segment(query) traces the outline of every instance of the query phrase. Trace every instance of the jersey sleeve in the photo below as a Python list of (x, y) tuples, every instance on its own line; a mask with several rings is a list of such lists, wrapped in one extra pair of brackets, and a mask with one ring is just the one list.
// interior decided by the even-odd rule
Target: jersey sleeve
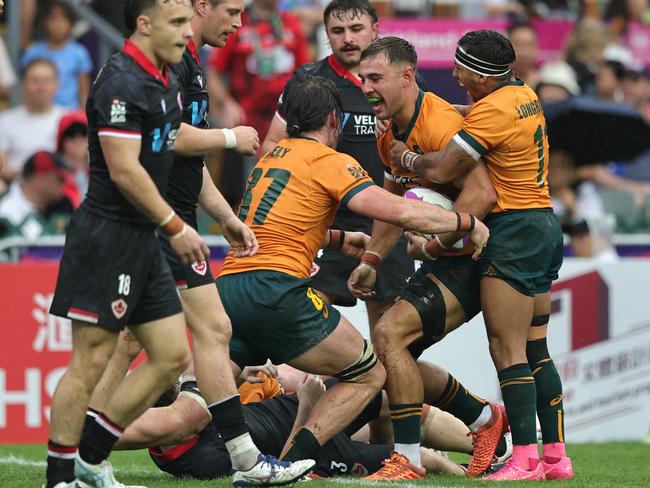
[(360, 191), (375, 184), (374, 183), (364, 168), (352, 157), (339, 153), (334, 153), (323, 157), (323, 162), (327, 169), (320, 170), (320, 183), (331, 197), (343, 205), (347, 205), (350, 199)]
[(141, 83), (134, 83), (130, 77), (120, 76), (113, 76), (98, 87), (93, 96), (93, 108), (97, 116), (98, 136), (123, 138), (128, 139), (141, 139), (143, 122), (145, 116), (147, 96)]
[(463, 127), (453, 138), (454, 142), (460, 146), (471, 156), (477, 160), (491, 150), (498, 146), (505, 141), (512, 129), (513, 120), (503, 111), (488, 102), (476, 103), (463, 123)]
[(476, 104), (465, 119), (463, 123), (462, 129), (453, 136), (453, 140), (475, 159), (477, 160), (491, 150), (503, 143), (511, 132), (514, 121), (507, 113), (492, 104), (488, 102)]

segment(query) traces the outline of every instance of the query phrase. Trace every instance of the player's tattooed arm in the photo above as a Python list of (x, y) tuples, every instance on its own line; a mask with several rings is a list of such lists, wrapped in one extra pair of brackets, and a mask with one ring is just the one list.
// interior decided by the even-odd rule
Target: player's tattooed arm
[(462, 147), (452, 140), (447, 145), (442, 151), (432, 152), (424, 154), (418, 154), (409, 150), (402, 141), (391, 141), (390, 156), (393, 163), (406, 170), (411, 171), (431, 182), (440, 183), (448, 183), (466, 174), (475, 166), (477, 161)]

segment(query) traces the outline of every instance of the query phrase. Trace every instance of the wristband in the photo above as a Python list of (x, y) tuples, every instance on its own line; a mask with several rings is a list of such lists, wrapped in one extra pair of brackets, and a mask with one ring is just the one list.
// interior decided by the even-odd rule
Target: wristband
[(430, 260), (434, 260), (441, 256), (447, 248), (442, 244), (437, 237), (422, 244), (422, 251), (425, 256)]
[(467, 213), (463, 213), (455, 212), (457, 217), (457, 223), (456, 232), (470, 232), (474, 229), (476, 220), (474, 216)]
[(401, 158), (401, 165), (406, 169), (413, 172), (413, 168), (415, 160), (419, 157), (418, 153), (408, 150), (407, 150), (402, 153)]
[(435, 239), (440, 247), (444, 250), (448, 250), (450, 246), (445, 245), (440, 239), (438, 235), (436, 235), (434, 239)]
[(177, 234), (183, 230), (185, 224), (181, 218), (174, 212), (173, 212), (163, 220), (160, 225), (165, 232), (168, 236), (173, 236)]
[(377, 270), (382, 261), (381, 255), (375, 252), (371, 251), (365, 251), (361, 258), (361, 262), (369, 265)]
[(163, 219), (158, 225), (161, 227), (163, 227), (169, 223), (171, 221), (175, 214), (176, 213), (172, 210), (168, 215), (168, 216)]
[(237, 139), (236, 135), (233, 130), (224, 128), (225, 129), (221, 129), (225, 139), (225, 143), (224, 148), (227, 149), (231, 149), (236, 147), (237, 143)]
[(187, 224), (183, 223), (183, 227), (182, 228), (179, 232), (175, 234), (170, 236), (170, 240), (174, 240), (179, 238), (183, 236), (187, 233), (188, 229), (188, 228)]
[(429, 260), (433, 261), (437, 259), (437, 257), (435, 257), (428, 252), (427, 250), (427, 246), (428, 242), (425, 242), (421, 244), (421, 251), (424, 256)]
[(334, 229), (329, 229), (329, 242), (327, 248), (337, 250), (342, 248), (344, 243), (345, 237), (345, 231)]

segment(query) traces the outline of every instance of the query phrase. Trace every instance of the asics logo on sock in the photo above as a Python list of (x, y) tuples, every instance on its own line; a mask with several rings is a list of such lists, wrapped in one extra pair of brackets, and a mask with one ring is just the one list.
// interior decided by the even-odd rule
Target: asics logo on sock
[(549, 402), (550, 406), (554, 406), (553, 407), (557, 405), (562, 401), (563, 397), (561, 394)]

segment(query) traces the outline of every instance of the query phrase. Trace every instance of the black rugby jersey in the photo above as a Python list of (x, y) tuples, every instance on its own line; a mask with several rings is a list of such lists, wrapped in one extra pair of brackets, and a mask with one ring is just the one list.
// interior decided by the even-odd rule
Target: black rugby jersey
[[(208, 93), (205, 87), (205, 80), (201, 65), (197, 48), (191, 39), (186, 49), (181, 62), (171, 68), (180, 81), (183, 103), (182, 122), (201, 129), (207, 129), (209, 125), (207, 118), (209, 103)], [(186, 221), (195, 226), (195, 214), (198, 198), (202, 187), (204, 160), (203, 156), (185, 157), (176, 155), (166, 194), (166, 198), (174, 210)]]
[(161, 194), (165, 193), (174, 157), (174, 143), (181, 121), (182, 99), (176, 76), (165, 67), (161, 73), (136, 45), (127, 40), (122, 51), (114, 55), (101, 70), (90, 92), (86, 108), (89, 123), (88, 132), (90, 163), (90, 181), (86, 199), (82, 204), (89, 212), (112, 220), (156, 226), (129, 203), (112, 180), (98, 139), (102, 136), (141, 140), (140, 162), (152, 179)]
[(317, 62), (301, 66), (287, 84), (278, 103), (278, 114), (284, 119), (282, 101), (293, 83), (307, 75), (318, 76), (332, 80), (340, 91), (344, 112), (343, 127), (336, 150), (354, 157), (363, 167), (377, 185), (383, 186), (383, 175), (384, 171), (378, 154), (374, 132), (375, 116), (368, 102), (361, 89), (362, 85), (360, 80), (347, 71), (339, 62), (333, 54)]

